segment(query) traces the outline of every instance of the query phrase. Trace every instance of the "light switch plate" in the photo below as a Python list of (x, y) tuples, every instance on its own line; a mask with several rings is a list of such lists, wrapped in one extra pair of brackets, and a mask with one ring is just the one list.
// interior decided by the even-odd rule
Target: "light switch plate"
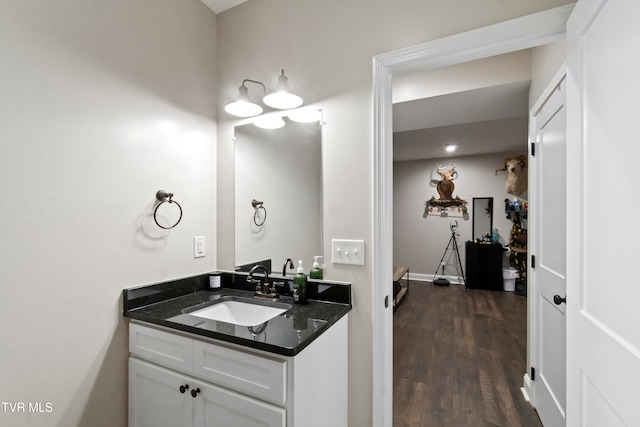
[(364, 265), (364, 240), (354, 240), (332, 239), (332, 264)]
[(194, 258), (196, 258), (205, 257), (206, 251), (206, 241), (205, 236), (194, 236)]

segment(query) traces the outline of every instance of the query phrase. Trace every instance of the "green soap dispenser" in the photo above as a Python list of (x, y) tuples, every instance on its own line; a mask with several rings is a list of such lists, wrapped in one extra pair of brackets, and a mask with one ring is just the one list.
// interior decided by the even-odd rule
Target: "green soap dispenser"
[(302, 265), (303, 261), (299, 259), (298, 264), (298, 268), (293, 280), (294, 286), (293, 294), (294, 304), (307, 304), (307, 277), (304, 273), (304, 269)]
[(310, 278), (313, 279), (323, 279), (323, 271), (320, 264), (321, 263), (320, 258), (321, 260), (322, 256), (314, 256), (314, 261), (312, 270), (310, 272)]

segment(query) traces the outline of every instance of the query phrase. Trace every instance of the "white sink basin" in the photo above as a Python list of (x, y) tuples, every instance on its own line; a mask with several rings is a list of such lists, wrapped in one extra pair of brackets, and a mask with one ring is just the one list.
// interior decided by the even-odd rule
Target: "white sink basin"
[(234, 300), (225, 300), (209, 306), (186, 314), (206, 319), (225, 322), (243, 326), (254, 326), (259, 325), (289, 310), (291, 306), (287, 304), (279, 304), (276, 306), (264, 305)]

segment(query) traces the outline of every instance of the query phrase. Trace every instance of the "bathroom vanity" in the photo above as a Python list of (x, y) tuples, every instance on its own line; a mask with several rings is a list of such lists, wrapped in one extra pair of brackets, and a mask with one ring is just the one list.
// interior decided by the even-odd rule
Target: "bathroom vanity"
[[(309, 305), (294, 305), (289, 297), (283, 297), (275, 304), (283, 311), (259, 325), (236, 324), (247, 322), (214, 320), (196, 315), (225, 301), (248, 301), (254, 296), (243, 273), (223, 273), (221, 290), (207, 290), (208, 275), (204, 275), (140, 288), (124, 290), (124, 316), (132, 319), (129, 326), (129, 426), (222, 426), (347, 426), (348, 355), (347, 351), (348, 313), (351, 307), (350, 284), (309, 281)], [(268, 305), (272, 303), (256, 301), (258, 305)]]

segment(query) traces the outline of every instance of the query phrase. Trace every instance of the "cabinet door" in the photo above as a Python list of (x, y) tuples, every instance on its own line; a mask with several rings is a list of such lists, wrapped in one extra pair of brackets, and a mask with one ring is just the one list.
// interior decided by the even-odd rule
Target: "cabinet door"
[[(189, 392), (194, 385), (194, 380), (166, 369), (130, 357), (129, 362), (129, 427), (191, 427), (193, 423), (193, 405), (195, 400)], [(184, 393), (179, 390), (181, 386), (190, 386)]]
[(197, 397), (194, 401), (194, 427), (286, 427), (286, 413), (285, 409), (218, 387), (204, 383), (198, 382), (196, 386), (199, 391)]
[(480, 264), (480, 258), (479, 245), (471, 242), (467, 242), (465, 248), (466, 279), (466, 287), (476, 289), (481, 287)]
[(494, 290), (503, 290), (501, 269), (502, 265), (502, 246), (498, 244), (479, 243), (466, 242), (466, 286), (470, 288)]

